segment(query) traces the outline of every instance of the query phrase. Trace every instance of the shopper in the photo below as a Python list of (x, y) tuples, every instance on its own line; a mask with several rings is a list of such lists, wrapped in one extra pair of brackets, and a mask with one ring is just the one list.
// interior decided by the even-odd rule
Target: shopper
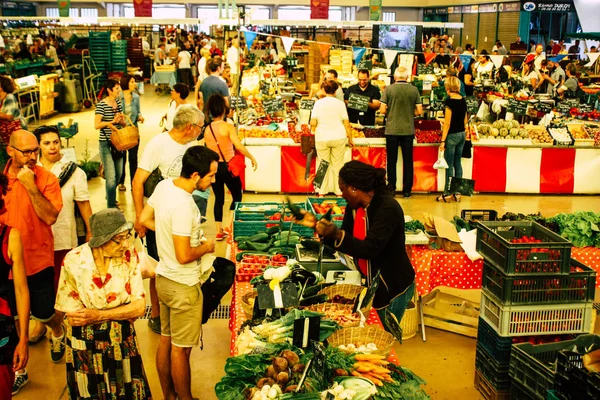
[(271, 64), (275, 64), (279, 62), (280, 60), (279, 56), (279, 52), (275, 41), (271, 41), (269, 47), (269, 60)]
[(86, 237), (86, 242), (90, 239), (91, 233), (89, 222), (92, 212), (86, 174), (76, 163), (69, 161), (61, 154), (61, 142), (57, 127), (52, 125), (38, 127), (34, 133), (40, 145), (41, 151), (39, 161), (45, 169), (51, 172), (58, 178), (63, 202), (63, 207), (58, 216), (56, 222), (52, 227), (54, 238), (54, 290), (57, 291), (63, 259), (69, 251), (78, 246), (77, 226), (75, 204), (85, 225)]
[(580, 55), (580, 40), (575, 40), (574, 44), (568, 48), (569, 59), (572, 60), (578, 60)]
[(201, 216), (192, 197), (193, 190), (205, 190), (214, 182), (218, 166), (219, 154), (203, 146), (194, 146), (185, 151), (182, 162), (181, 175), (175, 179), (167, 179), (158, 184), (143, 211), (140, 220), (145, 227), (156, 232), (160, 261), (156, 271), (156, 286), (161, 306), (161, 336), (157, 351), (156, 364), (164, 399), (192, 400), (190, 361), (191, 348), (200, 344), (202, 333), (203, 297), (201, 287), (213, 270), (211, 263), (201, 263), (202, 257), (215, 251), (215, 245), (213, 240), (205, 238), (201, 226)]
[(441, 46), (439, 50), (439, 52), (434, 61), (434, 63), (438, 68), (447, 69), (450, 64), (450, 56), (447, 52), (447, 48), (445, 46)]
[(120, 180), (120, 176), (123, 169), (123, 162), (124, 152), (118, 151), (112, 144), (110, 139), (113, 132), (117, 132), (119, 128), (125, 124), (122, 106), (119, 100), (121, 89), (119, 82), (113, 79), (107, 79), (104, 85), (103, 90), (105, 98), (97, 103), (95, 114), (95, 129), (100, 130), (99, 141), (100, 157), (104, 167), (104, 173), (107, 205), (108, 209), (117, 207), (116, 194), (117, 185)]
[(333, 80), (326, 80), (322, 83), (321, 88), (324, 92), (326, 96), (316, 101), (313, 109), (310, 122), (312, 131), (315, 136), (315, 146), (318, 159), (329, 162), (329, 168), (321, 186), (318, 190), (319, 195), (325, 195), (333, 191), (336, 195), (342, 195), (337, 185), (339, 172), (344, 162), (344, 158), (346, 151), (346, 145), (354, 146), (351, 129), (347, 110), (344, 103), (338, 100), (335, 95), (339, 85)]
[(579, 83), (577, 77), (577, 69), (575, 63), (569, 63), (566, 67), (566, 72), (567, 78), (562, 86), (557, 89), (558, 94), (562, 95), (567, 98), (573, 98), (577, 97), (577, 92), (579, 88)]
[(65, 258), (55, 305), (57, 312), (65, 313), (68, 320), (67, 341), (69, 356), (66, 362), (67, 389), (70, 400), (83, 399), (116, 398), (131, 400), (151, 399), (152, 397), (144, 369), (133, 321), (145, 313), (145, 294), (138, 257), (132, 245), (132, 222), (128, 222), (119, 209), (105, 209), (92, 215), (90, 221), (92, 236), (89, 242), (70, 252)]
[(474, 63), (474, 59), (469, 59), (466, 65), (464, 65), (460, 57), (455, 57), (450, 63), (459, 71), (457, 76), (464, 86), (465, 94), (467, 96), (473, 96), (474, 92), (474, 82), (472, 68)]
[(320, 84), (320, 88), (317, 94), (317, 98), (322, 98), (326, 96), (326, 94), (322, 88), (322, 84), (326, 81), (334, 81), (338, 85), (338, 89), (336, 91), (335, 96), (339, 101), (344, 101), (345, 97), (344, 92), (341, 85), (338, 80), (338, 72), (334, 69), (328, 69), (323, 76)]
[[(128, 125), (133, 124), (133, 126), (138, 127), (138, 123), (144, 123), (145, 120), (141, 113), (141, 106), (140, 97), (137, 91), (138, 85), (133, 76), (126, 74), (121, 77), (120, 84), (122, 90), (120, 96), (120, 102), (123, 108), (123, 114), (129, 118), (125, 120), (125, 124)], [(127, 159), (129, 154), (129, 162), (130, 182), (132, 182), (137, 167), (139, 146), (139, 141), (137, 145), (123, 153), (123, 167), (120, 181), (119, 182), (119, 190), (125, 192), (126, 188), (124, 184), (125, 180)]]
[(476, 72), (476, 80), (480, 82), (486, 79), (490, 79), (493, 77), (494, 65), (491, 60), (486, 50), (482, 50), (480, 54), (478, 61), (473, 67)]
[(309, 214), (303, 220), (303, 224), (316, 226), (316, 232), (337, 250), (354, 258), (359, 270), (369, 286), (377, 273), (381, 271), (381, 279), (373, 303), (382, 321), (386, 321), (385, 314), (390, 313), (400, 322), (407, 306), (413, 296), (415, 288), (415, 273), (406, 251), (404, 227), (404, 214), (402, 208), (391, 193), (385, 179), (386, 171), (353, 159), (340, 169), (339, 184), (342, 196), (348, 203), (341, 229), (331, 222), (324, 219), (317, 221), (315, 217)]
[[(1, 124), (15, 120), (20, 120), (22, 129), (26, 129), (26, 124), (24, 118), (22, 117), (18, 102), (14, 95), (15, 87), (13, 80), (9, 76), (0, 75), (0, 124)], [(9, 138), (3, 138), (6, 140)]]
[(508, 53), (508, 52), (504, 45), (498, 40), (494, 46), (493, 45), (492, 51), (493, 53), (496, 52), (496, 54), (503, 55), (507, 55)]
[[(24, 263), (21, 236), (18, 230), (0, 223), (0, 241), (4, 249), (0, 258), (0, 317), (3, 321), (2, 330), (9, 335), (3, 336), (2, 355), (0, 359), (0, 399), (11, 399), (13, 392), (13, 386), (15, 379), (15, 370), (23, 370), (26, 366), (29, 358), (28, 347), (29, 336), (30, 302), (26, 272)], [(6, 212), (5, 203), (3, 199), (8, 190), (8, 178), (0, 172), (0, 213)], [(14, 303), (15, 299), (18, 324), (14, 314)], [(8, 278), (12, 272), (12, 279)]]
[(179, 83), (174, 85), (171, 91), (171, 100), (169, 103), (169, 107), (166, 114), (162, 118), (161, 122), (163, 127), (163, 131), (168, 131), (172, 129), (174, 121), (174, 117), (179, 107), (185, 104), (187, 99), (189, 95), (189, 87), (183, 83)]
[(559, 63), (553, 61), (548, 59), (547, 65), (548, 71), (551, 74), (545, 73), (541, 73), (541, 79), (547, 82), (547, 86), (546, 90), (547, 94), (553, 95), (555, 88), (559, 88), (565, 80), (566, 76), (565, 72)]
[[(50, 355), (53, 362), (59, 362), (64, 354), (64, 331), (62, 325), (62, 317), (56, 314), (52, 306), (55, 297), (54, 284), (54, 240), (51, 227), (56, 221), (62, 206), (60, 187), (57, 179), (53, 174), (37, 164), (37, 160), (40, 149), (36, 138), (30, 131), (18, 130), (11, 135), (7, 151), (10, 158), (3, 172), (9, 178), (8, 193), (4, 196), (7, 212), (0, 215), (0, 222), (18, 230), (22, 239), (26, 276), (31, 297), (31, 314), (34, 319), (40, 322), (41, 332), (34, 332), (33, 336), (44, 337), (47, 325), (52, 331)], [(16, 372), (13, 388), (14, 395), (29, 381), (26, 369), (21, 369)]]
[(540, 82), (539, 76), (537, 72), (534, 68), (534, 62), (535, 58), (531, 54), (528, 55), (523, 63), (521, 73), (521, 80), (525, 86), (529, 88), (534, 92), (537, 88)]
[(220, 78), (224, 70), (224, 63), (221, 57), (214, 57), (207, 63), (207, 71), (209, 75), (201, 84), (199, 87), (198, 100), (198, 107), (203, 110), (209, 121), (211, 117), (208, 108), (208, 101), (212, 95), (217, 94), (225, 97), (227, 108), (230, 104), (229, 97), (229, 89), (226, 83)]
[[(204, 116), (201, 111), (192, 105), (186, 104), (178, 108), (173, 120), (173, 128), (166, 132), (161, 133), (152, 138), (146, 145), (132, 183), (133, 199), (136, 216), (135, 229), (141, 238), (146, 237), (147, 254), (159, 261), (158, 251), (156, 247), (156, 237), (154, 231), (149, 231), (140, 223), (139, 219), (144, 207), (144, 185), (152, 173), (157, 169), (162, 179), (177, 178), (181, 172), (181, 164), (183, 155), (188, 148), (196, 144), (196, 139), (200, 134), (204, 121)], [(155, 287), (155, 279), (151, 278), (149, 284), (151, 305), (152, 305), (151, 317), (148, 321), (149, 327), (156, 333), (160, 333), (160, 308)]]
[(192, 55), (188, 49), (184, 48), (178, 53), (177, 62), (180, 82), (190, 87), (194, 86), (193, 85), (193, 78), (191, 70), (192, 60)]
[(204, 137), (205, 143), (207, 147), (219, 154), (219, 159), (218, 168), (215, 180), (212, 186), (215, 197), (214, 211), (214, 215), (216, 227), (216, 241), (222, 241), (227, 235), (222, 226), (223, 218), (223, 209), (225, 198), (225, 194), (224, 187), (227, 186), (232, 196), (232, 202), (229, 210), (234, 210), (236, 203), (242, 201), (242, 185), (240, 176), (233, 176), (228, 168), (228, 163), (234, 157), (236, 149), (251, 161), (254, 171), (257, 167), (257, 163), (254, 157), (241, 142), (238, 137), (235, 127), (226, 121), (226, 115), (228, 110), (226, 102), (224, 97), (218, 94), (214, 94), (209, 99), (207, 105), (208, 111), (212, 120), (205, 130)]
[[(201, 58), (198, 63), (198, 79), (196, 83), (196, 94), (202, 82), (208, 76), (207, 69), (207, 63), (211, 58), (209, 50), (202, 48), (200, 51)], [(196, 97), (197, 99), (197, 94)]]
[(457, 192), (452, 193), (451, 188), (451, 177), (462, 178), (463, 173), (461, 161), (462, 157), (462, 153), (466, 138), (466, 128), (468, 119), (466, 101), (460, 93), (460, 81), (454, 77), (447, 77), (445, 83), (445, 87), (448, 97), (445, 102), (445, 112), (440, 150), (444, 152), (444, 157), (448, 165), (445, 174), (444, 193), (435, 199), (439, 202), (449, 202), (450, 197), (458, 203), (461, 199), (461, 194)]
[(365, 69), (358, 70), (358, 83), (349, 87), (345, 94), (345, 102), (347, 106), (351, 93), (357, 94), (361, 96), (365, 96), (369, 98), (368, 109), (365, 111), (361, 111), (350, 108), (348, 108), (348, 115), (350, 123), (359, 123), (362, 125), (371, 126), (375, 126), (375, 116), (376, 112), (380, 107), (381, 92), (379, 88), (370, 83), (370, 76), (369, 71)]
[(227, 62), (231, 68), (231, 72), (232, 92), (234, 96), (238, 96), (239, 90), (239, 81), (241, 69), (240, 68), (240, 50), (239, 41), (237, 38), (232, 40), (232, 45), (227, 51)]
[(160, 42), (155, 50), (154, 55), (154, 67), (161, 66), (163, 65), (166, 58), (167, 58), (166, 53), (165, 46), (166, 46), (164, 42)]
[(391, 190), (395, 191), (397, 186), (396, 167), (398, 156), (398, 147), (400, 146), (402, 151), (403, 171), (403, 178), (402, 191), (405, 198), (411, 197), (414, 176), (413, 169), (413, 143), (415, 131), (414, 124), (414, 117), (423, 114), (420, 93), (416, 87), (408, 83), (409, 71), (404, 67), (398, 67), (394, 72), (395, 83), (385, 88), (382, 96), (380, 112), (386, 116), (386, 126), (385, 130), (387, 159), (387, 177)]

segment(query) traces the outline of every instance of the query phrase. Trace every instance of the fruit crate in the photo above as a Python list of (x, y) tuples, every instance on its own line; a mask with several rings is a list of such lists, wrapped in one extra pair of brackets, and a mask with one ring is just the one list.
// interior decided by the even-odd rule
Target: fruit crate
[[(234, 211), (234, 221), (269, 221), (271, 217), (277, 213), (281, 213), (283, 207), (282, 203), (269, 202), (267, 203), (244, 203), (238, 202)], [(306, 203), (294, 203), (299, 209), (306, 210)], [(291, 213), (286, 204), (285, 210), (286, 216), (291, 217)]]
[(547, 391), (556, 389), (557, 371), (557, 359), (561, 350), (569, 349), (574, 346), (581, 347), (587, 347), (593, 344), (600, 345), (600, 336), (596, 335), (581, 335), (575, 339), (559, 342), (536, 345), (529, 343), (522, 343), (513, 345), (512, 350), (510, 366), (510, 376), (513, 380), (513, 383), (518, 383), (534, 394), (535, 398), (545, 400), (547, 395)]
[(476, 371), (480, 372), (490, 385), (497, 391), (506, 391), (510, 390), (509, 363), (500, 363), (482, 347), (477, 343), (476, 352), (476, 357), (475, 361)]
[(564, 400), (566, 399), (557, 392), (558, 391), (553, 390), (548, 390), (546, 400)]
[[(274, 226), (280, 226), (280, 220), (274, 220), (272, 221), (234, 221), (233, 228), (234, 239), (239, 236), (251, 236), (257, 233), (263, 232), (267, 229)], [(283, 231), (289, 231), (291, 225), (293, 224), (292, 231), (299, 233), (303, 237), (312, 237), (315, 235), (315, 231), (311, 228), (290, 222), (283, 222)]]
[[(557, 392), (565, 398), (569, 399), (585, 400), (600, 399), (600, 373), (591, 372), (586, 369), (583, 362), (583, 357), (586, 353), (600, 349), (600, 337), (597, 335), (589, 335), (597, 338), (593, 339), (591, 337), (587, 343), (577, 343), (576, 346), (558, 352), (557, 365), (557, 375), (556, 384)], [(594, 345), (592, 349), (590, 346), (590, 342)]]
[[(511, 383), (510, 394), (510, 400), (536, 400), (541, 398), (536, 396), (525, 387), (514, 381)], [(547, 398), (543, 397), (542, 399), (544, 400)]]
[(475, 221), (497, 221), (497, 211), (493, 210), (477, 209), (465, 209), (461, 211), (461, 218), (468, 222)]
[(510, 400), (510, 392), (506, 390), (504, 391), (496, 391), (492, 385), (482, 376), (481, 372), (475, 370), (475, 380), (474, 384), (476, 389), (480, 392), (485, 400)]
[(500, 302), (493, 300), (488, 291), (483, 288), (480, 315), (501, 336), (520, 336), (588, 333), (591, 325), (593, 309), (593, 303), (580, 303), (570, 304), (566, 303), (545, 305), (523, 305), (515, 306), (509, 305), (503, 306)]
[[(337, 205), (339, 207), (347, 207), (347, 202), (343, 198), (335, 197), (327, 198), (325, 197), (321, 198), (309, 197), (307, 200), (307, 209), (315, 215), (317, 219), (322, 218), (325, 213), (319, 213), (315, 210), (314, 205), (319, 204), (324, 206), (329, 204), (333, 206)], [(332, 213), (332, 219), (335, 225), (341, 227), (343, 221), (344, 213), (344, 209), (342, 209), (342, 213)]]
[(510, 362), (511, 348), (513, 341), (511, 337), (501, 337), (486, 321), (479, 317), (477, 340), (477, 346), (482, 348), (500, 364), (507, 364)]
[[(537, 223), (530, 221), (479, 221), (477, 228), (477, 250), (484, 258), (492, 263), (506, 274), (567, 274), (570, 270), (570, 259), (572, 243)], [(520, 238), (524, 236), (533, 237), (543, 242), (512, 243), (511, 239)]]
[(570, 274), (566, 275), (508, 275), (487, 261), (483, 262), (483, 271), (482, 286), (487, 292), (490, 297), (504, 305), (544, 304), (594, 302), (596, 271), (571, 258)]

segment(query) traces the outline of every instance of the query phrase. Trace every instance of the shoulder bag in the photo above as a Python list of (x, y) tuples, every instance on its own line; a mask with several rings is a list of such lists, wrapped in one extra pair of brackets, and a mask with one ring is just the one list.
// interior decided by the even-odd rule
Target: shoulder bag
[[(78, 245), (85, 243), (86, 231), (86, 227), (85, 222), (77, 206), (74, 206), (74, 213), (76, 228), (76, 232), (78, 239)], [(69, 180), (77, 169), (78, 165), (74, 162), (70, 161), (62, 168), (61, 172), (58, 177), (60, 187), (62, 188)]]
[(245, 157), (239, 150), (235, 149), (235, 153), (233, 157), (228, 161), (226, 161), (224, 156), (220, 148), (218, 140), (215, 135), (211, 124), (209, 128), (215, 140), (218, 149), (221, 156), (224, 161), (228, 163), (228, 169), (233, 177), (239, 177), (244, 171), (246, 167), (245, 162)]
[(159, 167), (158, 167), (154, 170), (153, 170), (144, 183), (144, 196), (146, 197), (150, 197), (153, 193), (155, 189), (159, 182), (160, 182), (164, 179), (161, 172)]

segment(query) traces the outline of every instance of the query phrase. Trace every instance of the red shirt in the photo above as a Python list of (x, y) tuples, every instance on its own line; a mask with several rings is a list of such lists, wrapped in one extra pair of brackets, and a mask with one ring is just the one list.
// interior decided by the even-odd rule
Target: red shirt
[(553, 55), (555, 55), (559, 54), (562, 49), (562, 46), (559, 44), (555, 44), (554, 46), (553, 44), (552, 51)]
[[(33, 275), (48, 267), (52, 267), (54, 263), (54, 239), (51, 227), (39, 218), (35, 212), (31, 199), (26, 189), (10, 170), (12, 160), (9, 160), (4, 170), (4, 174), (9, 178), (9, 192), (4, 196), (7, 212), (0, 216), (0, 222), (18, 230), (22, 239), (24, 260), (27, 277)], [(61, 191), (58, 180), (54, 174), (39, 166), (35, 166), (33, 170), (36, 184), (43, 196), (60, 212), (63, 206)]]

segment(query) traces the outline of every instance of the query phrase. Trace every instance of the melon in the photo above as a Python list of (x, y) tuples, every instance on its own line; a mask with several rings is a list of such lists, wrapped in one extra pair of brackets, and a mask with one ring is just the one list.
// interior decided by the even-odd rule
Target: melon
[(515, 137), (518, 136), (519, 132), (520, 131), (516, 128), (511, 128), (509, 131), (509, 133), (511, 137)]
[(518, 121), (514, 120), (510, 121), (512, 122), (512, 127), (515, 128), (520, 128), (520, 123)]
[(501, 128), (499, 131), (499, 135), (502, 137), (506, 137), (508, 134), (508, 129), (504, 128)]
[(528, 133), (526, 129), (522, 128), (520, 129), (519, 130), (519, 136), (523, 138), (527, 138), (528, 137)]
[(493, 137), (497, 137), (499, 134), (499, 129), (495, 128), (492, 128), (490, 131), (490, 135)]

